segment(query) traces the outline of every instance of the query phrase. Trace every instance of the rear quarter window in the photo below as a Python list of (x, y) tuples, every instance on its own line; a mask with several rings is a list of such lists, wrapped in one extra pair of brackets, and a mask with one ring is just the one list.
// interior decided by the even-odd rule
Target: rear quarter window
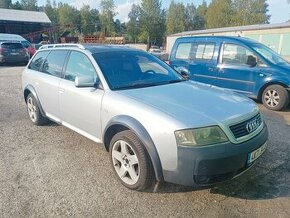
[(43, 52), (38, 52), (34, 57), (32, 61), (30, 63), (28, 67), (29, 69), (33, 70), (40, 71), (42, 65), (49, 52), (50, 51), (41, 51)]

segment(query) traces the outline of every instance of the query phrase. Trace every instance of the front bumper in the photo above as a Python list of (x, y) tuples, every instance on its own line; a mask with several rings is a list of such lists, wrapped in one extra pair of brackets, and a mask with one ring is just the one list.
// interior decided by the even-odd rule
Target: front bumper
[(163, 171), (164, 180), (168, 182), (188, 186), (207, 186), (227, 180), (234, 178), (252, 166), (255, 162), (249, 165), (247, 163), (248, 154), (257, 149), (267, 142), (268, 134), (267, 126), (265, 124), (263, 130), (255, 137), (245, 142), (239, 144), (227, 143), (212, 146), (191, 148), (185, 147), (178, 147), (178, 165), (176, 170), (172, 171)]

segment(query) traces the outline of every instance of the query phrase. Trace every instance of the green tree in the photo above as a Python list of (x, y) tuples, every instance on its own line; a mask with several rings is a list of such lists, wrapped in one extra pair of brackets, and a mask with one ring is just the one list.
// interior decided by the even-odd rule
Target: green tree
[(23, 10), (36, 11), (38, 10), (37, 1), (38, 0), (21, 0), (20, 3), (22, 7)]
[(184, 6), (183, 3), (175, 3), (173, 0), (170, 5), (168, 10), (166, 22), (167, 34), (171, 34), (181, 32), (185, 30), (186, 28), (186, 21), (190, 21), (190, 17), (187, 17), (186, 15), (186, 11)]
[(243, 25), (262, 24), (269, 23), (270, 15), (266, 14), (268, 13), (268, 5), (266, 1), (267, 0), (233, 0), (233, 5), (235, 13), (232, 19), (232, 25)]
[(197, 22), (196, 21), (196, 8), (194, 4), (192, 3), (188, 4), (187, 4), (185, 8), (185, 30), (189, 31), (192, 30), (196, 29), (196, 27), (195, 27)]
[(232, 2), (231, 0), (213, 0), (209, 5), (206, 14), (206, 27), (208, 28), (212, 28), (227, 27), (232, 25), (232, 21), (234, 13), (233, 9)]
[(57, 10), (55, 0), (53, 4), (54, 5), (52, 5), (50, 0), (47, 0), (46, 5), (44, 7), (44, 11), (47, 15), (48, 16), (52, 23), (52, 25), (58, 25), (59, 21), (58, 15), (58, 11)]
[[(72, 34), (78, 33), (80, 32), (81, 26), (81, 22), (80, 15), (79, 11), (75, 8), (71, 6), (66, 3), (65, 4), (61, 3), (59, 3), (58, 6), (58, 10), (59, 24), (64, 27), (61, 29), (64, 30), (74, 33)], [(71, 27), (68, 27), (69, 26)]]
[(0, 0), (0, 8), (6, 8), (6, 9), (10, 8), (10, 7), (12, 3), (12, 1), (10, 0)]
[(18, 1), (16, 1), (13, 5), (13, 2), (10, 6), (11, 9), (22, 10), (22, 6), (20, 2)]
[(103, 31), (105, 34), (105, 36), (112, 36), (115, 32), (114, 18), (116, 14), (114, 11), (115, 9), (115, 5), (113, 0), (101, 0), (100, 6), (101, 10), (100, 18), (101, 24), (102, 33)]
[(91, 10), (89, 5), (82, 5), (84, 6), (80, 9), (81, 27), (82, 33), (85, 35), (93, 34), (96, 30), (96, 24), (99, 19), (98, 18), (98, 11), (92, 10)]
[(201, 5), (199, 5), (196, 9), (196, 11), (194, 17), (194, 28), (192, 28), (198, 30), (205, 29), (206, 25), (206, 15), (208, 7), (206, 1), (204, 0)]
[(129, 21), (127, 25), (127, 31), (129, 39), (130, 42), (134, 42), (135, 44), (138, 40), (138, 36), (140, 35), (140, 23), (139, 21), (141, 13), (141, 9), (140, 6), (133, 4), (131, 10), (128, 15)]
[(142, 0), (141, 3), (140, 23), (141, 29), (141, 33), (139, 37), (140, 41), (147, 42), (150, 47), (151, 44), (162, 45), (165, 31), (166, 11), (161, 9), (161, 1), (159, 0)]

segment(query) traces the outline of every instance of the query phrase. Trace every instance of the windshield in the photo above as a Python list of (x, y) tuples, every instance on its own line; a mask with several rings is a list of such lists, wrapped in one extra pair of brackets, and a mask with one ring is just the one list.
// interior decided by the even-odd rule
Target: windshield
[(253, 49), (261, 55), (266, 59), (272, 63), (275, 64), (280, 65), (287, 64), (289, 63), (285, 60), (277, 53), (268, 47), (262, 44), (255, 44), (254, 46), (253, 44)]
[(104, 76), (109, 86), (113, 90), (139, 88), (160, 85), (184, 81), (184, 78), (166, 64), (155, 57), (151, 55), (144, 52), (136, 51), (114, 51), (110, 52), (105, 52), (92, 54), (101, 69)]

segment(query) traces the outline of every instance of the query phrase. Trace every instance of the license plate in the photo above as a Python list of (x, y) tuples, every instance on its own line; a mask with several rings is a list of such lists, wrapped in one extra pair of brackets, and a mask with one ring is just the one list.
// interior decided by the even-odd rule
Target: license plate
[(10, 54), (12, 55), (19, 55), (19, 53), (15, 52), (13, 53)]
[(267, 143), (264, 144), (260, 147), (252, 152), (248, 154), (247, 164), (251, 164), (252, 163), (262, 155), (266, 149)]

